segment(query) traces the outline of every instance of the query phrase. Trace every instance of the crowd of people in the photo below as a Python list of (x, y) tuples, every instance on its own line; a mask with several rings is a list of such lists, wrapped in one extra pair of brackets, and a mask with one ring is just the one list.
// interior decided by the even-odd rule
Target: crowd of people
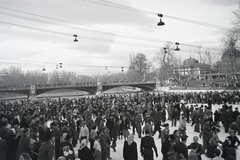
[[(214, 159), (237, 159), (236, 150), (240, 143), (237, 137), (240, 133), (240, 114), (237, 107), (233, 112), (232, 104), (239, 104), (239, 97), (240, 93), (238, 91), (230, 92), (205, 92), (173, 93), (169, 92), (163, 93), (144, 92), (131, 94), (113, 94), (97, 96), (81, 97), (70, 99), (63, 98), (31, 101), (29, 100), (24, 100), (12, 102), (2, 101), (0, 104), (0, 160), (73, 160), (77, 159), (84, 160), (111, 160), (111, 150), (116, 153), (117, 141), (124, 141), (122, 152), (124, 160), (138, 160), (138, 146), (140, 146), (140, 152), (144, 160), (152, 160), (161, 153), (164, 160), (186, 159), (193, 160), (201, 160), (201, 155), (204, 154), (208, 157)], [(186, 143), (188, 136), (186, 125), (188, 123), (194, 126), (194, 131), (200, 135), (193, 137), (193, 142), (187, 146)], [(223, 142), (217, 137), (220, 130), (220, 125), (223, 125), (225, 132), (230, 134)], [(161, 140), (161, 149), (156, 147), (154, 136), (158, 131), (158, 136)], [(213, 111), (211, 106), (215, 104), (221, 104), (222, 108)], [(138, 145), (134, 140), (135, 133), (142, 140)], [(170, 126), (175, 126), (179, 128), (170, 133)], [(203, 139), (202, 143), (199, 142), (199, 138)]]

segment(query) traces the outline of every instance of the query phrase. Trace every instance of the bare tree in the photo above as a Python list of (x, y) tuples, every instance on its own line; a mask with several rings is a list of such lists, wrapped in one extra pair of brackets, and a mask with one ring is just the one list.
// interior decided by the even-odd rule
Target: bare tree
[(168, 42), (160, 51), (156, 53), (154, 60), (155, 62), (156, 60), (159, 65), (159, 72), (161, 80), (165, 80), (170, 78), (170, 77), (174, 75), (173, 71), (175, 70), (173, 69), (179, 66), (179, 60), (181, 59), (177, 59), (175, 55), (174, 48), (171, 47), (172, 43), (170, 42)]
[(151, 66), (151, 64), (147, 59), (145, 55), (146, 54), (140, 53), (139, 53), (134, 57), (132, 57), (132, 61), (131, 59), (128, 71), (128, 74), (134, 74), (134, 80), (143, 80), (148, 71)]

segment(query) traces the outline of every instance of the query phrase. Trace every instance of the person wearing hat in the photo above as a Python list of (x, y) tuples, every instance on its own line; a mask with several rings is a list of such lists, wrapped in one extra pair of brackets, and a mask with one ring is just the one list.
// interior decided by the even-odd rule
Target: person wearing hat
[(234, 120), (236, 120), (237, 116), (240, 115), (240, 113), (238, 109), (238, 107), (236, 107), (232, 114), (233, 121)]
[(37, 159), (38, 160), (52, 160), (55, 156), (55, 146), (53, 142), (53, 135), (52, 131), (48, 128), (47, 127), (45, 134), (45, 139), (43, 143), (41, 145), (39, 149), (39, 153)]
[(227, 157), (231, 155), (232, 156), (233, 156), (235, 160), (236, 160), (236, 150), (237, 148), (240, 144), (240, 142), (238, 138), (235, 134), (236, 134), (236, 131), (231, 129), (230, 130), (229, 132), (230, 136), (226, 137), (225, 142), (224, 140), (223, 147), (222, 145), (223, 151), (222, 158), (226, 159)]
[(8, 160), (7, 153), (8, 147), (6, 141), (3, 139), (4, 135), (2, 131), (0, 129), (0, 154), (1, 160)]
[(162, 131), (161, 134), (161, 139), (162, 145), (164, 143), (166, 139), (165, 138), (167, 134), (168, 136), (170, 132), (169, 128), (169, 124), (167, 123), (166, 123), (162, 126), (165, 127)]
[(212, 158), (214, 157), (214, 150), (219, 146), (219, 142), (221, 145), (223, 142), (219, 140), (218, 135), (218, 134), (220, 131), (220, 129), (219, 128), (213, 127), (212, 132), (212, 136), (209, 142), (209, 146), (207, 150), (207, 157)]
[(18, 160), (21, 154), (21, 153), (25, 152), (26, 153), (31, 154), (32, 149), (31, 146), (30, 131), (29, 129), (24, 129), (23, 134), (23, 135), (20, 140), (19, 143), (17, 150), (16, 159)]
[(153, 152), (152, 148), (154, 149), (156, 156), (157, 157), (158, 157), (158, 153), (157, 148), (155, 144), (154, 138), (151, 136), (149, 131), (148, 130), (147, 128), (145, 131), (146, 136), (141, 139), (140, 147), (140, 151), (142, 156), (144, 159), (145, 160), (154, 160)]
[(39, 140), (37, 134), (35, 132), (31, 132), (30, 134), (32, 149), (32, 153), (30, 154), (33, 160), (37, 159), (38, 151), (41, 145), (39, 142)]
[(110, 148), (111, 140), (107, 130), (108, 130), (106, 126), (103, 126), (102, 129), (101, 133), (99, 134), (101, 147), (102, 147), (102, 160), (107, 160), (105, 159), (110, 158)]
[(195, 110), (192, 114), (192, 127), (195, 123), (194, 129), (194, 132), (200, 132), (200, 120), (201, 116), (199, 108), (195, 108)]
[(188, 159), (188, 150), (186, 144), (188, 136), (184, 134), (184, 135), (181, 136), (181, 141), (176, 143), (175, 147), (178, 157), (178, 159)]
[(163, 160), (167, 160), (168, 156), (167, 158), (167, 154), (171, 149), (171, 144), (169, 139), (169, 135), (166, 135), (165, 139), (166, 139), (164, 143), (162, 143), (162, 146), (161, 151), (163, 155)]
[(198, 146), (195, 142), (193, 145), (192, 143), (191, 150), (192, 151), (190, 151), (188, 156), (188, 160), (198, 160), (197, 150), (198, 148)]
[(138, 138), (141, 138), (142, 128), (141, 124), (143, 123), (141, 112), (142, 111), (137, 111), (137, 113), (135, 114), (137, 114), (135, 118), (135, 122), (136, 130), (138, 134)]

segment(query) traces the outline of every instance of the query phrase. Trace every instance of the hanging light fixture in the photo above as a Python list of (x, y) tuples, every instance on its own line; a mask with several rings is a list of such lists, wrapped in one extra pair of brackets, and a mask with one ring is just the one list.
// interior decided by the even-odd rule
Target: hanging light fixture
[(175, 44), (176, 46), (175, 51), (180, 51), (180, 48), (177, 46), (180, 45), (177, 41)]
[(122, 71), (123, 73), (124, 71), (124, 67), (121, 67)]
[(59, 63), (59, 68), (62, 68), (62, 63)]
[(159, 26), (162, 26), (166, 24), (162, 21), (163, 14), (159, 14), (158, 12), (158, 17), (160, 17), (160, 23), (159, 21), (157, 25)]
[(74, 38), (75, 36), (74, 42), (78, 42), (77, 38), (78, 36), (77, 35), (73, 35)]
[(166, 52), (167, 54), (167, 48), (165, 47), (163, 49), (165, 54)]

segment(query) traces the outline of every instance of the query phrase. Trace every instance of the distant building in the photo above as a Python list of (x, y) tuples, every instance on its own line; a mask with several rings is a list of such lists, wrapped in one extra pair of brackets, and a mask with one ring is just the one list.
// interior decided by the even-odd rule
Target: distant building
[(237, 48), (233, 45), (235, 44), (230, 44), (228, 49), (226, 49), (223, 53), (222, 58), (221, 56), (221, 61), (216, 62), (213, 66), (212, 69), (212, 75), (213, 79), (222, 80), (227, 83), (238, 83), (240, 76), (240, 50), (236, 49)]
[(198, 63), (200, 62), (196, 59), (191, 57), (185, 60), (184, 60), (182, 65), (175, 69), (175, 74), (179, 77), (176, 77), (180, 80), (201, 80), (210, 79), (209, 75), (211, 72), (211, 65), (210, 65), (203, 63)]

